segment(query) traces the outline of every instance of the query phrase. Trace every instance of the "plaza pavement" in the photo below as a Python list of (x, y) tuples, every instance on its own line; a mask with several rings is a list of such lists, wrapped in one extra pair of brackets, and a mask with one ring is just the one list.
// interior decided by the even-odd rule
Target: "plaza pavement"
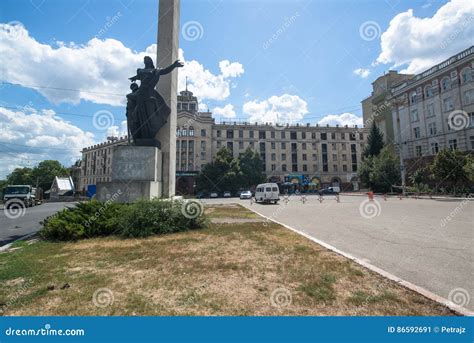
[(288, 202), (280, 201), (279, 205), (251, 204), (249, 200), (229, 199), (204, 199), (203, 203), (239, 203), (261, 214), (291, 227), (385, 271), (463, 306), (470, 311), (474, 310), (474, 284), (473, 280), (474, 258), (473, 240), (474, 232), (474, 199), (468, 200), (438, 199), (406, 199), (390, 198), (386, 201), (376, 196), (375, 202), (369, 202), (365, 196), (347, 196), (341, 195), (339, 204), (333, 196), (325, 196), (323, 202), (319, 202), (317, 196), (308, 196), (304, 204), (299, 196), (291, 196)]

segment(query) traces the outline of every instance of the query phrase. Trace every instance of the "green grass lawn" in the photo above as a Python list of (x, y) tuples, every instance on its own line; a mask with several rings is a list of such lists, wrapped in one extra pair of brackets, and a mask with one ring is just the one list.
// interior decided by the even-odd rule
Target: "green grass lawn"
[[(68, 243), (55, 243), (40, 241), (33, 244), (16, 243), (13, 250), (0, 254), (0, 303), (5, 315), (453, 315), (449, 309), (374, 273), (274, 223), (256, 223), (241, 223), (210, 224), (209, 228), (141, 239), (98, 238)], [(217, 206), (206, 208), (209, 218), (259, 218), (255, 214), (240, 206)]]

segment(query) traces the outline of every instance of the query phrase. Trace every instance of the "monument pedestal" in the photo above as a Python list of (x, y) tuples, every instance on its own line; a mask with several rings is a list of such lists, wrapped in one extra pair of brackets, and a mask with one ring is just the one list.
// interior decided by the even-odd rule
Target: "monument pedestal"
[(153, 198), (162, 196), (162, 156), (161, 152), (158, 148), (150, 146), (141, 146), (121, 145), (113, 147), (112, 178), (111, 182), (97, 182), (96, 200), (105, 201), (109, 200), (121, 203), (130, 203), (140, 199), (144, 199), (148, 200)]

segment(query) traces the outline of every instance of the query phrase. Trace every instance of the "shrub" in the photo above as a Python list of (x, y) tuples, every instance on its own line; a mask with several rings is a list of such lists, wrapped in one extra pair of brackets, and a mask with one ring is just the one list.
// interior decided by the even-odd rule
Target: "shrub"
[(202, 213), (195, 218), (189, 218), (183, 214), (184, 201), (170, 201), (157, 199), (148, 201), (143, 200), (130, 204), (119, 204), (111, 201), (103, 202), (95, 201), (80, 203), (73, 207), (67, 208), (46, 219), (43, 223), (43, 227), (40, 233), (43, 238), (50, 240), (75, 240), (100, 236), (117, 235), (125, 237), (146, 237), (153, 234), (161, 234), (201, 228), (206, 225), (206, 221)]

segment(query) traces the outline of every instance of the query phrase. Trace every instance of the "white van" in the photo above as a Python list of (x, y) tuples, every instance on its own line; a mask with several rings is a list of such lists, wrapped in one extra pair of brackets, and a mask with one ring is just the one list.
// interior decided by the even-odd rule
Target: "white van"
[(263, 183), (265, 184), (261, 184), (257, 185), (255, 193), (255, 201), (258, 202), (264, 202), (268, 203), (273, 202), (276, 204), (280, 199), (279, 198), (279, 189), (277, 184), (275, 183)]

